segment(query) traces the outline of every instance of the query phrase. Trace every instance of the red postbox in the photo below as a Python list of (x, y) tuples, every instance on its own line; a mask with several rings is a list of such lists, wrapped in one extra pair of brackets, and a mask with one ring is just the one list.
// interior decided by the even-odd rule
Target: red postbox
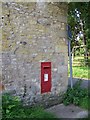
[(41, 93), (50, 92), (51, 90), (51, 62), (42, 62), (41, 65)]

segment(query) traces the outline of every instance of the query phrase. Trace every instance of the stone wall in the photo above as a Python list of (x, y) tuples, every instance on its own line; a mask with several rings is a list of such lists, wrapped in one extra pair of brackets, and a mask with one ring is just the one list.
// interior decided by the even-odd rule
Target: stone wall
[[(67, 5), (64, 3), (36, 3), (32, 2), (28, 3), (17, 3), (11, 2), (13, 3), (2, 3), (2, 81), (5, 87), (6, 91), (13, 91), (15, 95), (16, 95), (20, 96), (23, 101), (27, 104), (32, 105), (38, 103), (43, 104), (47, 106), (49, 103), (49, 105), (58, 103), (60, 101), (60, 97), (63, 92), (67, 89), (68, 80), (67, 71), (68, 60), (67, 51), (67, 33), (66, 29), (67, 21)], [(41, 95), (41, 80), (40, 76), (41, 72), (41, 62), (51, 62), (52, 66), (52, 85), (51, 92), (47, 93)]]

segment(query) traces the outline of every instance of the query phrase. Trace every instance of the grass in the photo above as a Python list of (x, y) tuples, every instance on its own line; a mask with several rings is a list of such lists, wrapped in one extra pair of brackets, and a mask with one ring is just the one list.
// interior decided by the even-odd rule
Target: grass
[[(90, 77), (88, 73), (89, 73), (90, 69), (90, 67), (82, 66), (73, 66), (72, 70), (73, 68), (73, 77), (82, 78), (90, 79)], [(70, 74), (70, 70), (68, 66), (68, 76)]]
[[(84, 57), (80, 57), (76, 56), (73, 61), (72, 67), (73, 66), (72, 68), (73, 72), (73, 77), (80, 78), (90, 79), (89, 70), (90, 72), (90, 66), (88, 65), (89, 66), (86, 65), (85, 67), (84, 62)], [(68, 77), (70, 75), (70, 71), (69, 64), (68, 65)], [(89, 60), (88, 64), (90, 64), (90, 56), (89, 58), (88, 62)]]

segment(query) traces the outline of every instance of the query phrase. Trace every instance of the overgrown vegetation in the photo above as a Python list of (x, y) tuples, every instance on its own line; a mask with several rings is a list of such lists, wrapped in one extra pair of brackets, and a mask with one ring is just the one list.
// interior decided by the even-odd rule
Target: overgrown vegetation
[(81, 107), (86, 109), (90, 109), (90, 97), (88, 93), (88, 89), (84, 88), (83, 89), (80, 87), (81, 83), (81, 80), (78, 80), (74, 86), (72, 87), (74, 88), (70, 88), (70, 86), (67, 91), (64, 95), (64, 97), (63, 101), (64, 105), (67, 105), (72, 104), (77, 105)]
[(11, 96), (11, 95), (7, 93), (3, 95), (2, 98), (2, 114), (3, 120), (12, 119), (16, 119), (20, 118), (21, 119), (26, 118), (24, 119), (32, 118), (36, 119), (34, 118), (43, 118), (49, 120), (49, 118), (55, 118), (55, 116), (50, 113), (46, 112), (43, 107), (35, 107), (29, 108), (31, 107), (26, 108), (28, 107), (23, 107), (21, 102), (19, 98), (15, 96), (16, 97)]

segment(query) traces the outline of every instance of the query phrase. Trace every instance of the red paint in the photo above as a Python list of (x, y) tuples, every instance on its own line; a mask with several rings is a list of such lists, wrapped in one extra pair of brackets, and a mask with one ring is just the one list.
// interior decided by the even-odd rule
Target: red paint
[[(50, 92), (51, 90), (51, 62), (42, 62), (41, 65), (41, 93)], [(48, 79), (47, 80), (47, 78), (48, 78)]]

